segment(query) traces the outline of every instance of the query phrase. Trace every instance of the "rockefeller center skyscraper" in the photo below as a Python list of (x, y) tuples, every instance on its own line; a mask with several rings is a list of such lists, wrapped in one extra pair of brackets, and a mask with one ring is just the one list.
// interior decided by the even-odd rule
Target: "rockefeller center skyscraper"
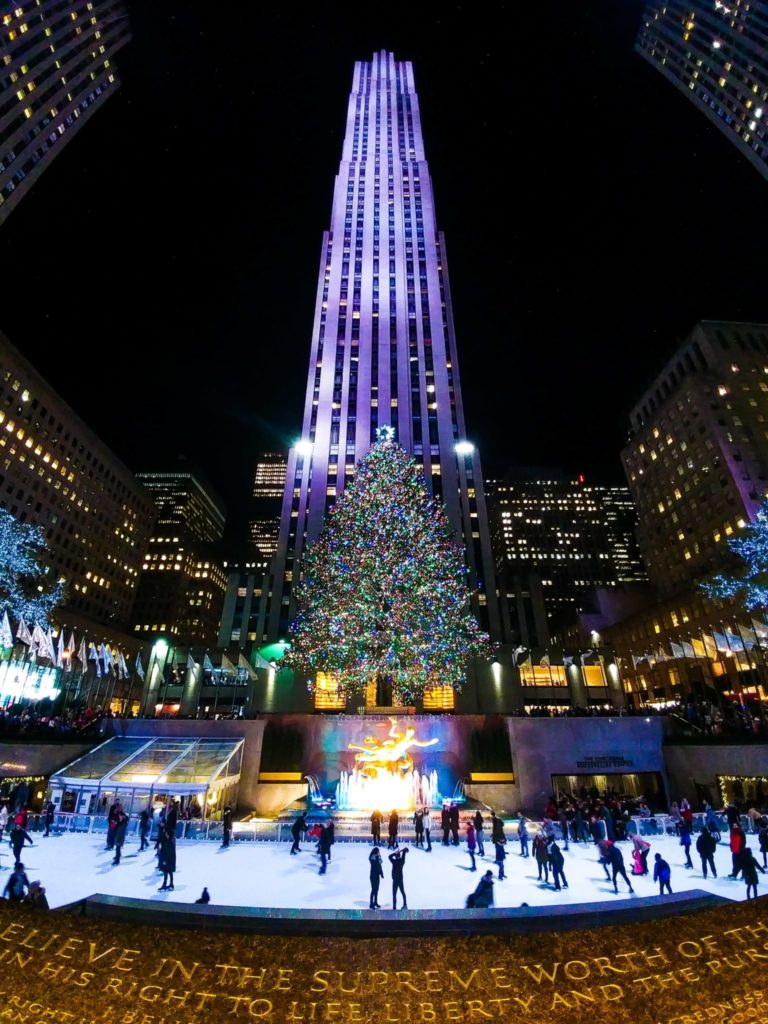
[(444, 238), (437, 228), (432, 185), (426, 160), (412, 66), (383, 51), (355, 67), (341, 161), (334, 188), (330, 227), (323, 238), (301, 438), (290, 452), (278, 543), (269, 590), (266, 632), (271, 641), (282, 635), (295, 611), (291, 591), (299, 577), (302, 554), (318, 535), (325, 515), (382, 428), (393, 428), (396, 440), (416, 458), (433, 493), (444, 502), (459, 543), (465, 548), (476, 614), (495, 637), (499, 633), (499, 620), (484, 490), (478, 453), (468, 439), (463, 412)]

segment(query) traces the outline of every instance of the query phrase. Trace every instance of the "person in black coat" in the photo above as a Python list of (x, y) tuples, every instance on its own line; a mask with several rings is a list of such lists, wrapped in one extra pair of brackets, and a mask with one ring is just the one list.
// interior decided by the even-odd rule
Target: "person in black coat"
[(484, 821), (481, 811), (477, 809), (474, 816), (473, 823), (474, 827), (479, 856), (484, 857)]
[(401, 892), (403, 901), (402, 909), (407, 909), (407, 900), (404, 888), (403, 877), (403, 871), (405, 859), (408, 851), (407, 846), (389, 855), (389, 859), (392, 866), (393, 906), (393, 910), (397, 909), (396, 902), (396, 898), (398, 890)]
[(20, 862), (17, 862), (13, 871), (7, 881), (2, 895), (11, 901), (19, 903), (24, 899), (25, 891), (29, 891), (29, 881), (24, 869), (24, 865)]
[(452, 803), (449, 810), (449, 819), (452, 845), (457, 846), (459, 845), (459, 811), (458, 806), (454, 803)]
[(717, 873), (714, 862), (714, 853), (717, 847), (717, 843), (711, 832), (705, 828), (698, 837), (696, 843), (696, 848), (701, 860), (703, 876), (706, 880), (708, 865), (711, 870), (713, 878), (717, 878)]
[(151, 828), (151, 822), (149, 813), (145, 808), (140, 812), (139, 819), (139, 829), (140, 845), (139, 852), (142, 852), (149, 847), (148, 838)]
[(201, 895), (195, 902), (195, 904), (199, 904), (206, 905), (210, 903), (210, 895), (207, 887), (204, 887)]
[(556, 891), (560, 891), (562, 881), (562, 888), (568, 888), (568, 884), (564, 874), (564, 859), (563, 854), (555, 841), (551, 841), (547, 847), (547, 852), (550, 865), (552, 869), (552, 879)]
[(225, 806), (222, 819), (223, 833), (222, 847), (227, 848), (229, 847), (232, 830), (232, 812), (229, 806)]
[(321, 830), (318, 842), (318, 849), (321, 859), (321, 866), (319, 872), (321, 875), (326, 873), (327, 862), (330, 858), (330, 850), (332, 839), (332, 833), (330, 823), (327, 823), (321, 826)]
[(119, 815), (122, 809), (120, 801), (116, 800), (114, 804), (110, 807), (107, 818), (107, 826), (106, 849), (112, 851), (114, 844), (114, 831), (117, 825), (119, 819)]
[(176, 828), (178, 820), (178, 803), (176, 800), (172, 800), (166, 814), (165, 824), (165, 828), (169, 835), (173, 837), (174, 841), (176, 837)]
[(396, 849), (398, 844), (397, 839), (398, 833), (399, 817), (395, 809), (390, 814), (388, 826), (388, 836), (389, 834), (388, 845), (388, 849)]
[(417, 809), (414, 814), (413, 818), (415, 841), (415, 847), (423, 847), (424, 843), (424, 836), (423, 813), (420, 809)]
[(330, 819), (327, 824), (326, 828), (327, 834), (327, 855), (329, 862), (331, 859), (332, 847), (335, 843), (335, 825), (333, 819)]
[(746, 884), (746, 897), (748, 901), (751, 897), (752, 892), (754, 899), (757, 899), (758, 873), (765, 874), (764, 870), (757, 862), (751, 849), (747, 847), (742, 856), (742, 867), (743, 877)]
[(608, 849), (608, 856), (607, 858), (612, 870), (612, 879), (614, 887), (614, 892), (618, 894), (617, 879), (618, 876), (623, 877), (627, 884), (630, 893), (634, 893), (631, 883), (627, 875), (622, 852), (613, 842)]
[(383, 817), (380, 811), (374, 810), (371, 816), (371, 833), (374, 846), (378, 846), (381, 841), (381, 826)]
[(10, 842), (14, 856), (14, 861), (17, 862), (20, 860), (20, 855), (25, 842), (31, 846), (35, 845), (26, 831), (20, 824), (15, 824), (10, 834)]
[(443, 834), (442, 844), (448, 847), (449, 843), (450, 822), (449, 811), (446, 805), (443, 805), (441, 813), (441, 826)]
[(115, 855), (112, 864), (119, 865), (121, 856), (121, 851), (125, 841), (129, 817), (121, 809), (118, 816), (117, 823), (114, 830), (113, 845), (115, 851)]
[(307, 829), (307, 824), (305, 814), (301, 813), (293, 822), (291, 828), (291, 832), (293, 839), (293, 844), (290, 851), (291, 855), (296, 854), (300, 851), (300, 839), (302, 835)]
[(55, 808), (53, 803), (49, 802), (46, 807), (45, 818), (45, 828), (44, 837), (48, 837), (50, 834), (50, 830), (54, 822), (55, 816)]
[(472, 908), (479, 909), (492, 907), (494, 902), (493, 889), (494, 885), (492, 873), (489, 869), (484, 874), (473, 893), (467, 899), (467, 908)]
[(172, 891), (174, 887), (173, 881), (176, 868), (176, 854), (175, 831), (169, 832), (167, 825), (160, 836), (160, 868), (163, 873), (163, 883), (159, 891)]
[(369, 854), (370, 876), (370, 883), (371, 889), (369, 905), (369, 909), (380, 909), (378, 902), (378, 895), (380, 882), (384, 875), (380, 852), (377, 845)]

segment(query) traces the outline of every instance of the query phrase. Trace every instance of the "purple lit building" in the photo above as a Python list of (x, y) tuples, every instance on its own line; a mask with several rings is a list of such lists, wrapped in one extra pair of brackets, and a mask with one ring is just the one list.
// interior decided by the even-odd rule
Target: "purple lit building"
[(422, 138), (420, 115), (411, 64), (383, 51), (355, 66), (341, 162), (335, 184), (330, 228), (323, 238), (301, 440), (290, 451), (278, 542), (266, 610), (265, 634), (271, 641), (283, 636), (294, 610), (290, 587), (297, 581), (303, 552), (318, 534), (327, 511), (382, 427), (393, 427), (396, 439), (420, 462), (430, 490), (445, 502), (450, 521), (465, 549), (477, 614), (494, 637), (499, 635), (499, 616), (479, 454), (468, 441), (462, 403), (444, 238), (437, 226), (432, 186)]

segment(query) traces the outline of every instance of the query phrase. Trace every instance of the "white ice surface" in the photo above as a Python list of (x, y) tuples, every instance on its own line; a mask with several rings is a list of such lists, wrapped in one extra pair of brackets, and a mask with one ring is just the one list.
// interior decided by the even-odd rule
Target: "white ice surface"
[[(121, 865), (112, 866), (113, 853), (105, 850), (103, 838), (76, 834), (46, 837), (33, 832), (34, 847), (25, 847), (22, 858), (29, 879), (42, 881), (52, 908), (96, 893), (188, 903), (198, 899), (204, 886), (208, 887), (213, 904), (258, 907), (332, 909), (364, 909), (369, 906), (369, 846), (361, 842), (336, 842), (326, 875), (318, 875), (319, 861), (312, 843), (302, 843), (302, 853), (290, 857), (290, 842), (239, 842), (225, 850), (212, 842), (178, 843), (174, 892), (157, 892), (163, 877), (157, 873), (153, 847), (139, 855), (137, 840), (124, 846)], [(477, 858), (478, 873), (471, 873), (466, 847), (433, 846), (432, 854), (412, 848), (406, 859), (404, 876), (409, 908), (463, 908), (467, 894), (473, 890), (484, 870), (493, 869), (495, 907), (510, 907), (605, 902), (627, 897), (626, 884), (619, 878), (619, 898), (605, 877), (594, 845), (571, 846), (564, 854), (568, 889), (560, 892), (537, 881), (535, 860), (520, 858), (516, 839), (507, 844), (506, 880), (498, 882), (492, 847), (486, 844), (486, 858)], [(685, 869), (683, 851), (676, 839), (664, 837), (653, 840), (648, 862), (652, 872), (654, 852), (661, 852), (672, 868), (672, 888), (676, 893), (698, 888), (735, 900), (746, 898), (745, 882), (724, 878), (731, 870), (731, 853), (724, 841), (714, 855), (719, 878), (703, 880), (699, 859), (693, 850), (694, 869)], [(656, 895), (659, 889), (650, 877), (631, 877), (631, 844), (621, 843), (626, 868), (638, 898)], [(391, 908), (391, 874), (385, 846), (382, 850), (385, 874), (378, 899), (383, 909)], [(0, 886), (7, 880), (13, 855), (4, 841), (2, 848)], [(748, 836), (748, 843), (761, 864), (756, 836)], [(768, 883), (768, 875), (758, 875), (762, 892)]]

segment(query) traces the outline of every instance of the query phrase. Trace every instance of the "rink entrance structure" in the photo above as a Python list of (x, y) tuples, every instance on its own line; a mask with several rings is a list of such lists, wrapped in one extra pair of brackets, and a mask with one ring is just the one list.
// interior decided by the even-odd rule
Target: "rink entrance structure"
[(178, 800), (182, 812), (188, 809), (195, 820), (219, 819), (225, 805), (236, 806), (244, 743), (242, 738), (228, 738), (131, 736), (112, 738), (51, 776), (49, 784), (49, 798), (58, 812), (75, 816), (101, 816), (118, 798), (128, 814), (135, 815), (148, 806), (164, 804), (171, 797)]

